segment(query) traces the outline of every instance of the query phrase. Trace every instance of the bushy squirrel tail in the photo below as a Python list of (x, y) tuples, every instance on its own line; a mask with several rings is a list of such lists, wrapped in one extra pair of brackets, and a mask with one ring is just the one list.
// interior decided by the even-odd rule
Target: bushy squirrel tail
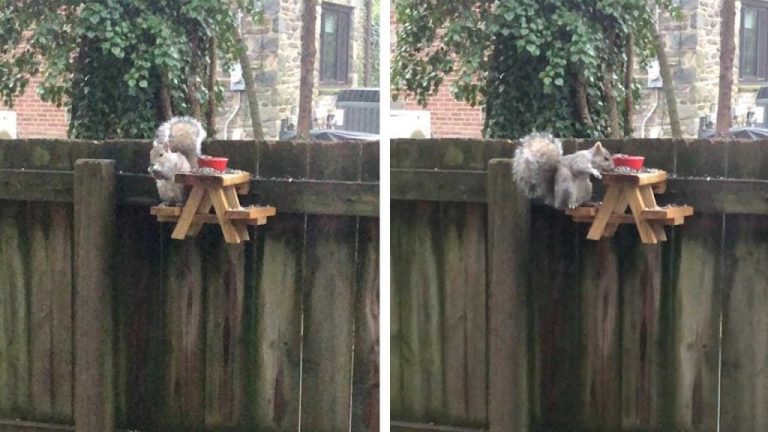
[(206, 133), (200, 122), (191, 117), (185, 116), (174, 117), (162, 124), (157, 130), (155, 136), (155, 144), (169, 143), (171, 151), (182, 153), (188, 160), (194, 169), (197, 167), (197, 160), (201, 154), (201, 143), (206, 137)]
[(513, 178), (518, 188), (530, 198), (540, 200), (546, 204), (554, 205), (554, 185), (556, 172), (563, 153), (561, 141), (550, 134), (533, 132), (521, 139), (513, 160)]

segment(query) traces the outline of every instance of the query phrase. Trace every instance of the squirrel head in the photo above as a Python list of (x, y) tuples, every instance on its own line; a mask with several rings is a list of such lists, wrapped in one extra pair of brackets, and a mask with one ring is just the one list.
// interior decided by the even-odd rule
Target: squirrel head
[(601, 142), (597, 142), (588, 150), (592, 156), (591, 165), (596, 169), (601, 170), (608, 170), (613, 168), (613, 161), (610, 152), (602, 146)]
[(150, 166), (148, 167), (148, 171), (156, 180), (171, 180), (177, 172), (181, 169), (179, 158), (183, 158), (183, 155), (171, 152), (169, 143), (167, 142), (161, 145), (154, 145), (150, 153)]

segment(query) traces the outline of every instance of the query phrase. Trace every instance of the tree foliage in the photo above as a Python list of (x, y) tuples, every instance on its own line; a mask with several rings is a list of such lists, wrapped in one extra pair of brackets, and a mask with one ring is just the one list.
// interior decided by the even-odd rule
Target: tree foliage
[[(622, 79), (627, 52), (625, 42), (631, 32), (636, 55), (641, 64), (654, 54), (653, 32), (654, 20), (653, 11), (646, 0), (475, 0), (443, 1), (397, 0), (396, 8), (399, 27), (392, 79), (396, 90), (412, 93), (421, 105), (434, 94), (447, 76), (452, 75), (451, 91), (456, 98), (474, 105), (484, 104), (486, 112), (486, 135), (494, 137), (515, 137), (535, 130), (550, 130), (562, 136), (591, 137), (609, 135), (610, 118), (615, 118), (620, 100), (638, 88), (626, 88)], [(662, 0), (660, 5), (670, 9), (670, 1)]]
[(39, 75), (43, 81), (37, 91), (44, 101), (71, 106), (70, 136), (83, 138), (128, 137), (149, 137), (159, 121), (172, 114), (190, 114), (200, 117), (208, 106), (205, 102), (212, 97), (205, 84), (210, 62), (208, 51), (212, 36), (216, 35), (217, 50), (225, 67), (235, 61), (241, 48), (236, 39), (238, 7), (258, 16), (258, 4), (250, 2), (225, 2), (214, 0), (104, 0), (88, 1), (66, 0), (0, 0), (0, 95), (8, 106), (24, 92), (32, 76)]

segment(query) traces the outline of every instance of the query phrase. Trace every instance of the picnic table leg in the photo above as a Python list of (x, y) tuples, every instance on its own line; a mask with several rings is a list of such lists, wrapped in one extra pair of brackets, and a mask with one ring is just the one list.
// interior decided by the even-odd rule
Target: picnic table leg
[(191, 224), (205, 193), (205, 189), (201, 186), (197, 185), (193, 187), (188, 199), (183, 208), (175, 228), (171, 236), (174, 239), (183, 240), (186, 236), (188, 230)]
[[(209, 214), (211, 209), (213, 206), (210, 196), (206, 193), (203, 198), (201, 202), (195, 215), (205, 215)], [(187, 233), (187, 237), (193, 237), (197, 235), (205, 223), (201, 222), (193, 222), (190, 227)]]
[(587, 238), (591, 240), (600, 240), (611, 216), (617, 204), (621, 194), (622, 187), (609, 186), (602, 204), (599, 207), (592, 224), (588, 233)]
[(643, 197), (639, 188), (632, 188), (627, 190), (628, 197), (633, 216), (642, 242), (648, 244), (656, 244), (658, 241), (655, 230), (651, 226), (648, 220), (647, 220), (642, 217), (642, 213), (645, 208)]
[(231, 220), (226, 217), (226, 213), (228, 206), (226, 196), (223, 188), (217, 187), (208, 187), (208, 192), (211, 197), (217, 218), (222, 229), (225, 241), (228, 243), (240, 243), (241, 239), (237, 229), (233, 225)]
[[(237, 209), (241, 207), (239, 201), (238, 195), (235, 186), (228, 186), (224, 188), (224, 190), (226, 199), (228, 204), (228, 208), (233, 209)], [(245, 221), (233, 221), (233, 224), (236, 228), (240, 236), (243, 240), (248, 240), (250, 239)]]
[[(625, 214), (626, 210), (629, 205), (627, 199), (626, 194), (624, 194), (622, 189), (622, 191), (615, 207), (614, 206), (613, 214)], [(612, 237), (617, 230), (620, 224), (616, 223), (611, 223), (609, 222), (603, 234), (603, 237)]]
[[(651, 209), (659, 207), (656, 202), (654, 194), (653, 185), (649, 185), (640, 187), (640, 191), (644, 206), (645, 209)], [(663, 221), (649, 221), (650, 224), (656, 236), (659, 241), (665, 241), (667, 240), (665, 231), (663, 225)]]

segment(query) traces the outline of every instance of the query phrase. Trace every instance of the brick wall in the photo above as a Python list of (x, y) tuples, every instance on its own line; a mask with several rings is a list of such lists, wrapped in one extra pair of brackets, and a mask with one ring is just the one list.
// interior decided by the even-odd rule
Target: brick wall
[[(455, 100), (448, 89), (454, 78), (448, 77), (444, 81), (437, 94), (428, 100), (426, 107), (422, 107), (413, 100), (409, 100), (405, 95), (400, 95), (400, 100), (405, 102), (391, 106), (395, 109), (426, 110), (430, 112), (432, 137), (440, 138), (449, 137), (459, 137), (478, 138), (482, 137), (483, 116), (481, 107), (472, 107), (468, 104)], [(391, 40), (390, 51), (393, 59), (394, 55), (397, 37), (397, 26), (395, 8), (393, 3), (390, 14), (390, 36)]]
[(58, 108), (54, 105), (41, 101), (36, 92), (37, 86), (40, 81), (40, 78), (32, 78), (26, 90), (25, 94), (16, 100), (14, 108), (11, 110), (16, 112), (17, 118), (17, 132), (18, 138), (67, 138), (68, 123), (65, 108)]
[(436, 95), (429, 99), (426, 107), (422, 107), (412, 100), (407, 100), (403, 109), (428, 110), (431, 115), (431, 122), (432, 136), (437, 138), (452, 137), (459, 137), (478, 138), (482, 137), (483, 119), (482, 107), (473, 107), (463, 102), (457, 101), (450, 93), (449, 88), (452, 78), (447, 78)]

